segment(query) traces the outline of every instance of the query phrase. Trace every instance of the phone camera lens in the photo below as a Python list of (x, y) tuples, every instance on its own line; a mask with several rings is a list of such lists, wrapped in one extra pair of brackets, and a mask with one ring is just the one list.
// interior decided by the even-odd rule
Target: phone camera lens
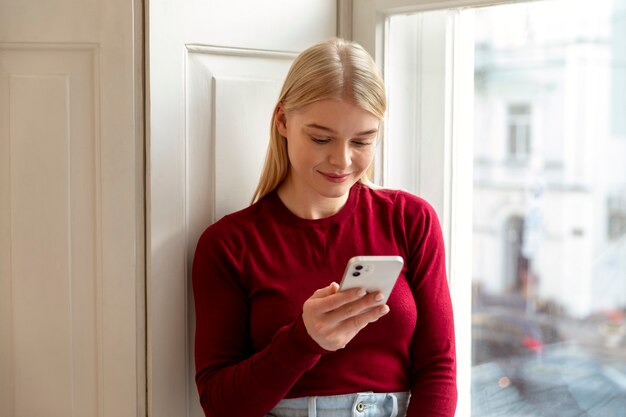
[(357, 265), (356, 264), (355, 269), (360, 271), (361, 269), (362, 271), (363, 267), (362, 265)]
[(356, 277), (360, 276), (360, 272), (353, 272), (353, 274), (352, 275)]

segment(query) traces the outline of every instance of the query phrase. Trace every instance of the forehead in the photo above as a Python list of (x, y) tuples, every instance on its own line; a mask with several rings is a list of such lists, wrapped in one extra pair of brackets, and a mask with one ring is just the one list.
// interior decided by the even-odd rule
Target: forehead
[(321, 126), (343, 133), (351, 133), (377, 129), (379, 125), (380, 121), (378, 117), (348, 101), (338, 100), (322, 100), (310, 104), (292, 113), (292, 120), (297, 123), (301, 124), (305, 127), (315, 128)]

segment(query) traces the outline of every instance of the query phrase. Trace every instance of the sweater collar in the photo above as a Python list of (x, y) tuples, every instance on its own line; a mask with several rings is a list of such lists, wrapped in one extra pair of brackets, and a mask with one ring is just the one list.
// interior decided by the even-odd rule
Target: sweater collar
[(351, 187), (347, 201), (341, 209), (336, 213), (327, 217), (319, 219), (305, 219), (296, 215), (287, 208), (279, 197), (276, 190), (269, 194), (266, 200), (275, 216), (277, 220), (283, 223), (294, 226), (313, 227), (324, 227), (341, 222), (353, 214), (358, 202), (360, 191), (364, 185), (358, 182)]

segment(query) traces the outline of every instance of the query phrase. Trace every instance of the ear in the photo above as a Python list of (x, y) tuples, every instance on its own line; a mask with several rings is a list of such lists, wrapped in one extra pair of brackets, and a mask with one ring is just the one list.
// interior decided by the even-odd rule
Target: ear
[(286, 138), (287, 136), (287, 128), (286, 123), (287, 125), (286, 115), (282, 103), (279, 102), (275, 109), (274, 122), (280, 135)]

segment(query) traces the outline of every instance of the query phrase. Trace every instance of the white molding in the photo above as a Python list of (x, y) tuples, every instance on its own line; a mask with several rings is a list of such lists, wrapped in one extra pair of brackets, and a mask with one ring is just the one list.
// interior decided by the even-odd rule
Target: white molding
[(468, 8), (490, 6), (502, 4), (527, 2), (536, 0), (367, 0), (372, 1), (377, 11), (388, 15), (395, 14), (420, 12), (458, 8)]
[(63, 43), (53, 42), (49, 43), (39, 42), (0, 42), (0, 50), (58, 50), (77, 51), (96, 50), (99, 48), (99, 44), (95, 43)]
[(348, 40), (352, 40), (353, 36), (353, 23), (352, 19), (353, 11), (353, 0), (337, 0), (337, 36)]
[(352, 31), (353, 39), (362, 44), (375, 58), (378, 63), (382, 57), (385, 18), (395, 14), (410, 13), (458, 8), (476, 7), (512, 3), (526, 2), (534, 0), (357, 0), (353, 8), (353, 26)]
[(449, 223), (448, 245), (450, 290), (455, 310), (455, 327), (457, 344), (457, 381), (459, 392), (458, 407), (459, 411), (457, 415), (465, 416), (470, 414), (471, 406), (471, 322), (472, 267), (473, 255), (472, 249), (473, 221), (473, 190), (474, 76), (474, 58), (473, 21), (473, 17), (465, 14), (455, 14), (450, 36), (452, 45), (451, 58), (451, 121), (450, 144)]
[(210, 55), (220, 55), (240, 57), (266, 58), (287, 59), (294, 59), (298, 54), (298, 52), (288, 51), (283, 51), (260, 49), (242, 48), (238, 48), (198, 44), (187, 44), (186, 48), (189, 53), (194, 53)]

